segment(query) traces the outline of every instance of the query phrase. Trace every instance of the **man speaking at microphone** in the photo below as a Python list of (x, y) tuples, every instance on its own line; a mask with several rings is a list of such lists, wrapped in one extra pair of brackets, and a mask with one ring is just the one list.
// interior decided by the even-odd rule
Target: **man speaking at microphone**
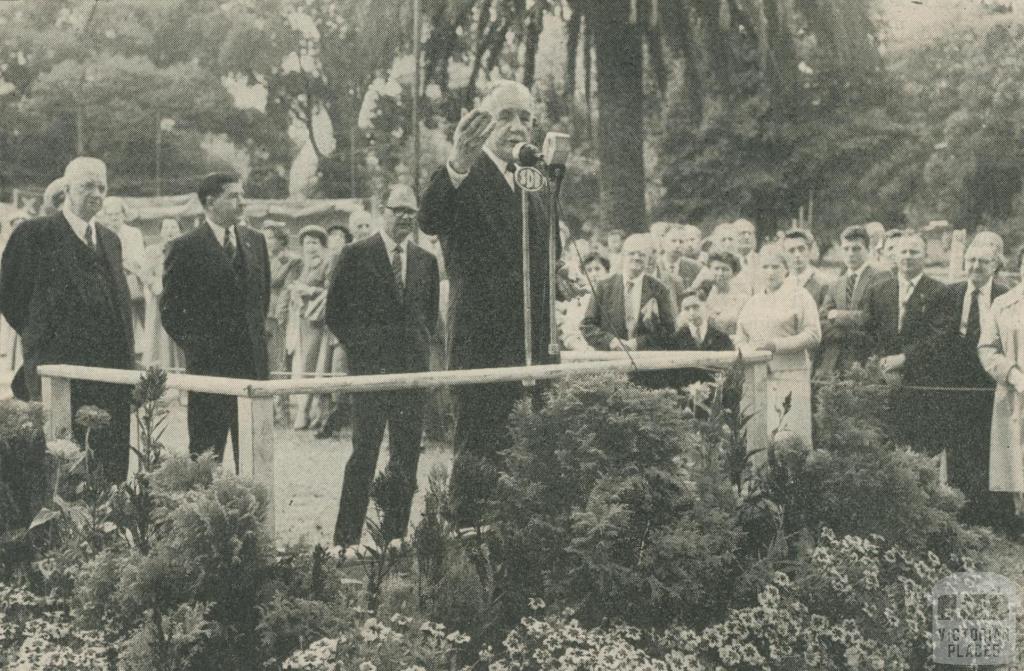
[[(515, 181), (516, 146), (531, 141), (535, 104), (529, 89), (514, 81), (498, 81), (478, 107), (462, 118), (455, 131), (453, 147), (446, 165), (434, 172), (423, 196), (418, 222), (423, 232), (440, 237), (450, 283), (448, 351), (450, 369), (471, 369), (525, 365), (522, 195)], [(455, 456), (450, 485), (457, 521), (461, 527), (478, 524), (481, 505), (495, 489), (499, 465), (498, 454), (509, 445), (508, 418), (524, 387), (520, 382), (455, 387)], [(554, 362), (549, 354), (548, 219), (540, 193), (527, 193), (529, 218), (532, 357), (533, 365)]]

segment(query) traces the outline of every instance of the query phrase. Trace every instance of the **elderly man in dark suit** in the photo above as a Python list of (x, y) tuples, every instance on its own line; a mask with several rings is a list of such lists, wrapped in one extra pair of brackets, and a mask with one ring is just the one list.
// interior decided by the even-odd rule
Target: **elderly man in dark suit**
[[(497, 83), (478, 108), (466, 115), (456, 128), (453, 148), (445, 165), (433, 173), (423, 196), (418, 224), (424, 233), (439, 236), (450, 282), (448, 333), (449, 368), (462, 369), (515, 366), (525, 364), (521, 195), (514, 181), (514, 146), (532, 137), (534, 101), (528, 89), (516, 82), (504, 81)], [(497, 478), (498, 453), (509, 445), (508, 418), (515, 403), (522, 395), (523, 385), (516, 382), (456, 388), (455, 460), (450, 483), (459, 523), (472, 524), (479, 519), (480, 503), (490, 494)], [(548, 275), (548, 222), (541, 194), (529, 193), (528, 202), (530, 233), (530, 279), (532, 314), (532, 363), (545, 363), (553, 360), (549, 354)]]
[[(117, 235), (93, 220), (103, 207), (107, 186), (105, 165), (99, 159), (79, 157), (69, 163), (64, 174), (66, 195), (61, 210), (52, 216), (22, 223), (11, 235), (0, 264), (0, 311), (23, 340), (24, 362), (19, 378), (25, 383), (15, 391), (26, 399), (39, 400), (42, 386), (36, 368), (42, 364), (66, 364), (125, 369), (134, 368), (134, 346), (129, 291), (122, 267), (121, 246)], [(129, 447), (130, 387), (77, 381), (71, 384), (72, 411), (89, 404), (109, 412), (112, 421), (105, 429), (91, 432), (91, 444), (106, 480), (120, 483), (128, 474)], [(82, 427), (74, 426), (77, 439), (84, 439)]]
[[(161, 313), (165, 329), (186, 355), (186, 372), (191, 374), (265, 380), (268, 376), (268, 357), (265, 325), (271, 297), (270, 264), (265, 236), (242, 223), (244, 199), (239, 176), (215, 172), (203, 179), (197, 192), (206, 220), (172, 243), (165, 261)], [(221, 457), (230, 430), (237, 471), (238, 465), (238, 418), (236, 397), (190, 392), (188, 403), (189, 450), (194, 456), (213, 449)]]
[(869, 263), (870, 251), (870, 238), (864, 226), (854, 225), (844, 229), (839, 239), (845, 267), (841, 276), (826, 292), (820, 306), (820, 318), (823, 330), (822, 341), (816, 354), (815, 376), (827, 376), (847, 370), (855, 363), (864, 363), (870, 352), (870, 340), (864, 329), (865, 314), (862, 303), (867, 289), (875, 283), (890, 279), (890, 275)]
[[(416, 228), (417, 202), (411, 187), (400, 185), (391, 188), (377, 234), (343, 248), (327, 297), (326, 324), (348, 351), (350, 372), (355, 375), (419, 372), (429, 370), (431, 336), (438, 322), (439, 272), (435, 256), (411, 242), (410, 235)], [(382, 485), (383, 531), (388, 539), (404, 537), (413, 497), (423, 429), (424, 390), (412, 389), (401, 391), (353, 394), (353, 452), (346, 466), (334, 541), (342, 547), (359, 543), (368, 505), (368, 500), (385, 427), (389, 436), (389, 462)]]
[(912, 387), (933, 385), (936, 361), (934, 350), (942, 328), (939, 319), (942, 313), (939, 306), (945, 294), (945, 284), (924, 275), (925, 245), (923, 238), (918, 233), (908, 232), (901, 236), (894, 251), (898, 273), (896, 277), (876, 284), (869, 288), (865, 297), (865, 330), (873, 341), (872, 352), (879, 356), (882, 369), (892, 376), (900, 379), (904, 387), (895, 394), (893, 411), (895, 427), (903, 431), (902, 439), (923, 451), (935, 453), (942, 449), (935, 444), (928, 409), (935, 399), (930, 391)]
[(966, 522), (1008, 526), (1014, 522), (1013, 498), (1004, 492), (989, 492), (989, 457), (991, 425), (995, 390), (994, 382), (981, 365), (977, 350), (982, 322), (988, 315), (993, 301), (1007, 291), (1007, 287), (994, 280), (1002, 254), (991, 244), (977, 239), (968, 247), (964, 258), (967, 280), (949, 285), (937, 308), (940, 313), (937, 318), (941, 327), (940, 338), (932, 354), (937, 360), (935, 380), (938, 386), (956, 389), (937, 391), (933, 411), (934, 434), (945, 448), (949, 484), (961, 490), (967, 498), (967, 504), (962, 512)]
[(625, 241), (622, 252), (623, 272), (612, 275), (598, 284), (581, 324), (581, 332), (586, 342), (596, 349), (633, 351), (658, 348), (659, 338), (673, 332), (676, 309), (670, 292), (667, 287), (645, 271), (653, 249), (648, 235), (634, 234)]

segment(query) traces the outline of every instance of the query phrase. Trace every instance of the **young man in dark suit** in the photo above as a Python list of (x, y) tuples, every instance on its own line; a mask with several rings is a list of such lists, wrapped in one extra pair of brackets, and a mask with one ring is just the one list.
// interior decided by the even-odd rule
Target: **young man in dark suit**
[[(268, 357), (265, 325), (270, 302), (270, 265), (265, 236), (242, 223), (244, 203), (242, 187), (238, 175), (215, 173), (203, 178), (197, 192), (206, 220), (172, 243), (165, 262), (160, 308), (164, 328), (185, 354), (187, 372), (191, 374), (248, 379), (266, 379), (268, 375)], [(231, 396), (189, 392), (188, 409), (189, 449), (194, 456), (213, 449), (221, 457), (230, 430), (237, 471), (239, 454), (237, 398)]]
[[(446, 165), (434, 172), (423, 195), (418, 224), (424, 233), (439, 236), (450, 283), (448, 318), (448, 365), (452, 370), (525, 365), (522, 232), (523, 228), (520, 192), (514, 181), (514, 146), (532, 139), (534, 101), (528, 89), (517, 82), (503, 81), (496, 84), (478, 108), (466, 115), (456, 128), (453, 147)], [(469, 526), (478, 522), (482, 502), (488, 498), (496, 483), (499, 453), (509, 445), (508, 419), (514, 405), (524, 392), (520, 382), (455, 387), (455, 455), (450, 484), (459, 525)], [(530, 279), (532, 314), (532, 363), (551, 363), (548, 303), (548, 249), (548, 222), (542, 196), (532, 192), (528, 196), (530, 235)]]
[(856, 225), (845, 228), (839, 238), (845, 267), (841, 276), (825, 293), (820, 309), (820, 319), (823, 331), (822, 342), (815, 355), (815, 376), (825, 377), (848, 370), (854, 363), (864, 363), (870, 352), (870, 344), (868, 336), (864, 329), (865, 313), (862, 306), (866, 290), (875, 283), (889, 279), (890, 275), (869, 263), (871, 251), (869, 234), (863, 226)]
[(939, 305), (945, 296), (946, 286), (924, 274), (925, 244), (921, 235), (907, 231), (900, 238), (894, 251), (898, 276), (869, 287), (865, 299), (865, 330), (872, 342), (872, 352), (879, 357), (883, 371), (899, 379), (904, 387), (895, 394), (893, 409), (894, 426), (902, 431), (905, 442), (929, 453), (941, 452), (932, 439), (928, 408), (935, 400), (930, 391), (911, 387), (933, 385), (936, 365), (935, 348), (941, 330)]
[[(23, 340), (24, 362), (17, 378), (23, 382), (15, 393), (26, 400), (40, 400), (41, 384), (36, 368), (43, 364), (65, 364), (126, 369), (134, 368), (134, 348), (130, 296), (122, 264), (119, 236), (93, 220), (101, 210), (106, 193), (106, 167), (99, 159), (79, 157), (69, 163), (64, 174), (66, 196), (60, 211), (52, 216), (24, 222), (15, 229), (4, 251), (0, 271), (0, 311)], [(130, 387), (74, 380), (71, 385), (72, 413), (84, 405), (96, 406), (110, 413), (111, 421), (107, 428), (90, 433), (90, 442), (104, 476), (109, 482), (121, 482), (127, 477), (129, 452)], [(75, 437), (81, 442), (84, 438), (84, 430), (75, 424)]]
[[(711, 352), (716, 351), (728, 351), (736, 349), (729, 336), (710, 324), (705, 303), (708, 294), (698, 287), (685, 290), (680, 301), (680, 310), (675, 330), (660, 339), (659, 348), (665, 350)], [(713, 371), (701, 369), (679, 369), (672, 371), (666, 371), (662, 374), (666, 384), (675, 388), (684, 388), (696, 382), (712, 382), (716, 379)]]
[(623, 271), (607, 278), (597, 285), (581, 324), (581, 332), (586, 342), (596, 349), (633, 351), (658, 348), (659, 338), (674, 331), (675, 307), (670, 291), (656, 279), (644, 271), (654, 250), (648, 235), (635, 234), (626, 239), (622, 252)]
[[(417, 203), (412, 188), (399, 184), (391, 189), (377, 234), (343, 248), (327, 296), (326, 323), (347, 351), (350, 374), (359, 375), (429, 371), (430, 342), (438, 320), (439, 274), (435, 257), (409, 240), (416, 227)], [(353, 452), (346, 466), (334, 540), (340, 546), (359, 544), (370, 492), (385, 426), (389, 436), (389, 461), (384, 482), (384, 534), (389, 539), (404, 537), (415, 489), (423, 426), (424, 390), (410, 390), (352, 395)]]

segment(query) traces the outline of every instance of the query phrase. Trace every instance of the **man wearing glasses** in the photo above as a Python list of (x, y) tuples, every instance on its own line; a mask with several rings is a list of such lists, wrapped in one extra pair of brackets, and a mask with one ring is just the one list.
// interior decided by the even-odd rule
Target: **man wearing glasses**
[[(391, 188), (377, 234), (343, 247), (327, 295), (326, 324), (346, 349), (351, 375), (366, 375), (429, 371), (430, 342), (438, 320), (439, 272), (435, 256), (410, 241), (410, 234), (416, 229), (418, 208), (414, 190), (403, 184)], [(404, 537), (414, 492), (422, 437), (425, 390), (411, 389), (399, 391), (354, 394), (352, 402), (353, 453), (346, 465), (334, 542), (342, 547), (359, 543), (385, 426), (389, 436), (389, 460), (380, 491), (384, 533), (388, 539)]]

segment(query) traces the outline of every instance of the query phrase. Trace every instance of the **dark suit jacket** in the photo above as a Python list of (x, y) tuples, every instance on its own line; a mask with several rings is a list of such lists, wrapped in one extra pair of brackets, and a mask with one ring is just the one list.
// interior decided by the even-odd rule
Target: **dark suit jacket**
[[(941, 363), (936, 369), (936, 380), (947, 386), (980, 387), (990, 387), (994, 389), (994, 382), (981, 365), (977, 352), (978, 337), (960, 336), (960, 324), (967, 287), (967, 281), (948, 285), (944, 294), (935, 307), (940, 340), (936, 342), (933, 354)], [(993, 301), (1007, 291), (1007, 287), (993, 281), (991, 295)]]
[[(629, 339), (625, 314), (625, 288), (622, 274), (615, 274), (598, 283), (581, 324), (581, 332), (585, 340), (594, 348), (600, 350), (609, 350), (614, 338)], [(669, 290), (651, 275), (644, 275), (641, 291), (641, 309), (654, 299), (658, 307), (658, 326), (652, 330), (641, 319), (637, 320), (633, 336), (637, 338), (637, 349), (657, 349), (664, 334), (673, 332), (676, 311)]]
[(265, 237), (243, 224), (235, 227), (243, 272), (236, 273), (223, 248), (210, 227), (204, 222), (172, 242), (165, 261), (163, 283), (165, 289), (159, 301), (164, 328), (185, 353), (187, 373), (261, 379), (268, 378), (268, 368), (265, 324), (270, 302), (270, 267)]
[[(448, 327), (449, 367), (455, 369), (521, 365), (525, 363), (524, 342), (521, 203), (519, 194), (512, 191), (493, 161), (482, 153), (458, 189), (454, 187), (444, 166), (435, 171), (424, 193), (419, 214), (419, 226), (424, 233), (439, 235), (450, 284)], [(549, 362), (548, 345), (550, 341), (548, 299), (548, 220), (541, 196), (533, 192), (529, 195), (533, 363)]]
[(826, 294), (831, 286), (824, 281), (815, 270), (809, 280), (802, 286), (810, 293), (819, 309), (823, 302)]
[[(819, 304), (822, 329), (822, 341), (815, 356), (815, 374), (827, 375), (847, 369), (854, 363), (863, 363), (869, 356), (873, 342), (864, 329), (866, 314), (863, 309), (864, 297), (869, 287), (893, 277), (888, 273), (866, 263), (858, 276), (851, 300), (846, 298), (846, 272), (828, 288)], [(828, 314), (833, 310), (838, 311), (835, 320), (828, 320)]]
[[(659, 349), (685, 351), (728, 351), (736, 349), (730, 337), (725, 333), (709, 324), (704, 340), (700, 343), (696, 342), (691, 333), (689, 328), (685, 325), (670, 333), (659, 338)], [(710, 370), (682, 368), (684, 369), (666, 370), (658, 372), (659, 382), (656, 386), (668, 386), (676, 388), (686, 387), (695, 382), (713, 382), (716, 374)]]
[(945, 294), (946, 288), (944, 284), (923, 274), (907, 305), (902, 330), (898, 329), (899, 303), (898, 278), (894, 277), (874, 285), (868, 289), (864, 299), (865, 321), (865, 330), (872, 342), (871, 353), (881, 356), (903, 354), (907, 357), (903, 369), (903, 382), (915, 384), (928, 382), (935, 368), (934, 345), (939, 334), (938, 315), (938, 305)]
[(354, 374), (370, 374), (427, 371), (429, 367), (431, 337), (438, 323), (439, 273), (435, 256), (411, 242), (408, 246), (404, 293), (399, 294), (383, 239), (379, 233), (347, 246), (342, 251), (328, 291), (325, 322), (346, 349), (350, 370)]
[[(122, 266), (121, 245), (117, 235), (101, 225), (96, 225), (97, 251), (101, 266), (107, 274), (111, 296), (104, 287), (86, 280), (82, 254), (93, 254), (73, 231), (62, 213), (50, 217), (23, 222), (11, 235), (0, 263), (0, 311), (21, 338), (24, 352), (23, 374), (28, 396), (38, 400), (40, 393), (40, 381), (36, 372), (37, 366), (46, 362), (130, 369), (134, 367), (134, 350), (129, 291)], [(107, 331), (99, 330), (105, 322)]]
[(690, 288), (704, 267), (700, 262), (683, 255), (678, 262), (677, 267), (677, 271), (684, 288)]

